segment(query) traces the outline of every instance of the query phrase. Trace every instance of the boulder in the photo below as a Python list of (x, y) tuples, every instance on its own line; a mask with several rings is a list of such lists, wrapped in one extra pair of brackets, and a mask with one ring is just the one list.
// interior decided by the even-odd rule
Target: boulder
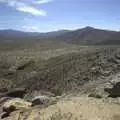
[(89, 97), (98, 98), (96, 99), (101, 99), (103, 97), (99, 94), (95, 93), (91, 93), (87, 96)]
[(103, 90), (108, 93), (109, 93), (109, 96), (107, 97), (114, 97), (112, 98), (119, 97), (120, 97), (120, 82), (117, 83), (111, 87), (107, 87)]
[(4, 93), (9, 91), (8, 90), (7, 88), (0, 88), (0, 93)]
[(27, 91), (27, 89), (25, 88), (17, 88), (9, 92), (7, 92), (3, 95), (8, 97), (12, 97), (15, 98), (13, 97), (19, 98), (23, 98)]
[(13, 98), (13, 99), (6, 101), (3, 106), (3, 112), (10, 113), (16, 110), (17, 110), (25, 108), (27, 109), (28, 108), (31, 106), (31, 103), (19, 98)]
[(120, 80), (119, 76), (117, 76), (112, 80), (110, 81), (108, 85), (104, 88), (105, 89), (103, 90), (109, 94), (108, 97), (117, 98), (115, 97), (120, 97)]
[(35, 97), (32, 101), (32, 106), (43, 105), (48, 105), (49, 104), (51, 100), (50, 97), (46, 96), (39, 96)]
[(29, 59), (31, 60), (26, 60), (18, 61), (14, 64), (16, 65), (11, 66), (8, 71), (10, 72), (8, 73), (13, 73), (13, 75), (16, 71), (21, 70), (23, 70), (33, 64), (34, 64), (34, 60), (33, 60)]
[(0, 113), (4, 112), (3, 111), (3, 106), (5, 102), (8, 102), (6, 101), (13, 99), (9, 97), (3, 97), (1, 98), (0, 99)]
[(7, 113), (5, 112), (0, 115), (1, 116), (1, 120), (2, 119), (6, 118), (10, 116), (10, 113)]
[(15, 106), (11, 105), (6, 107), (4, 106), (3, 108), (3, 112), (5, 112), (9, 114), (10, 113), (16, 110), (17, 110)]
[(120, 54), (116, 54), (115, 56), (117, 60), (118, 58), (120, 61)]

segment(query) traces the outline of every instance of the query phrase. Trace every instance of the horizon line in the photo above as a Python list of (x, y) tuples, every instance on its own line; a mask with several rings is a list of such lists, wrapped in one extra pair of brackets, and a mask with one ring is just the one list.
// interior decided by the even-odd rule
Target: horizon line
[(86, 26), (84, 27), (78, 28), (68, 29), (62, 28), (64, 29), (58, 29), (51, 31), (53, 30), (45, 31), (46, 32), (38, 31), (27, 31), (16, 29), (9, 28), (11, 29), (8, 28), (8, 29), (1, 28), (3, 29), (0, 28), (0, 31), (14, 31), (28, 33), (45, 33), (54, 32), (65, 31), (63, 30), (68, 31), (74, 31), (87, 28), (93, 29), (104, 30), (109, 31), (120, 32), (120, 30), (117, 30), (113, 29), (115, 30), (106, 28), (94, 27), (90, 26)]

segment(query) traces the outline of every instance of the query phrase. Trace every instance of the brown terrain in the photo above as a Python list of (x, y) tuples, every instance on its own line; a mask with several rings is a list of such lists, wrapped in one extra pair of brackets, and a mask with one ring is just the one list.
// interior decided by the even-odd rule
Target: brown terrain
[[(7, 41), (1, 41), (0, 48), (0, 113), (1, 119), (6, 120), (120, 120), (120, 68), (120, 46), (118, 45), (78, 45), (70, 43), (63, 41), (54, 40), (50, 40), (46, 37), (42, 40), (35, 37), (35, 40)], [(94, 28), (87, 28), (86, 27), (87, 31), (92, 29)], [(65, 31), (64, 35), (69, 33)], [(118, 33), (114, 32), (114, 36)], [(101, 34), (104, 32), (100, 32), (100, 36)], [(27, 39), (29, 38), (27, 35)], [(98, 29), (97, 32), (98, 35)]]

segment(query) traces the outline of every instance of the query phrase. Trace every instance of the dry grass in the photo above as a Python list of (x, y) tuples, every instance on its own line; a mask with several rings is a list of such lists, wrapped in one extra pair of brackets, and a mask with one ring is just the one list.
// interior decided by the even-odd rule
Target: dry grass
[[(21, 118), (20, 120), (119, 120), (120, 115), (119, 110), (120, 112), (120, 106), (119, 106), (116, 104), (114, 104), (104, 103), (102, 100), (89, 98), (85, 97), (72, 97), (69, 99), (63, 100), (59, 102), (56, 104), (50, 106), (46, 108), (40, 109), (42, 108), (33, 108), (30, 110), (25, 110), (20, 114)], [(13, 120), (14, 117), (14, 120), (18, 120), (19, 112), (19, 111), (11, 115), (12, 116), (8, 119), (5, 120)]]
[[(115, 59), (113, 59), (118, 49), (115, 45), (115, 47), (105, 47), (107, 48), (99, 47), (85, 47), (87, 46), (82, 47), (73, 45), (61, 45), (57, 48), (55, 48), (51, 46), (47, 49), (39, 51), (40, 50), (33, 48), (35, 49), (29, 50), (31, 49), (21, 49), (9, 51), (3, 51), (1, 52), (0, 65), (0, 77), (1, 87), (3, 86), (5, 87), (12, 88), (20, 86), (29, 88), (33, 90), (35, 89), (38, 90), (42, 89), (45, 90), (45, 89), (53, 92), (54, 93), (59, 95), (65, 92), (80, 91), (81, 87), (82, 86), (90, 81), (98, 81), (101, 76), (103, 77), (107, 77), (111, 74), (113, 74), (119, 70)], [(28, 64), (27, 65), (26, 61), (33, 61), (32, 63)], [(8, 70), (12, 69), (10, 68), (15, 68), (12, 72)], [(16, 69), (18, 67), (23, 68), (21, 69)], [(2, 80), (6, 81), (7, 82), (2, 82)], [(107, 73), (108, 69), (110, 71)], [(88, 92), (90, 92), (89, 89)]]
[(115, 116), (114, 114), (112, 120), (120, 120), (120, 115), (115, 114)]

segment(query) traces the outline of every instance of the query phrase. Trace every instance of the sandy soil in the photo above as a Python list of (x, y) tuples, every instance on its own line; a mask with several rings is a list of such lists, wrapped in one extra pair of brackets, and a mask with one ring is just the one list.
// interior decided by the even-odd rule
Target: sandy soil
[(69, 99), (63, 100), (54, 105), (52, 105), (47, 108), (42, 108), (44, 109), (38, 108), (33, 108), (29, 110), (24, 110), (20, 112), (21, 111), (19, 111), (12, 113), (11, 117), (4, 119), (5, 120), (120, 120), (120, 105), (116, 104), (109, 103), (103, 102), (102, 98), (101, 100), (97, 99), (85, 97), (74, 97)]

